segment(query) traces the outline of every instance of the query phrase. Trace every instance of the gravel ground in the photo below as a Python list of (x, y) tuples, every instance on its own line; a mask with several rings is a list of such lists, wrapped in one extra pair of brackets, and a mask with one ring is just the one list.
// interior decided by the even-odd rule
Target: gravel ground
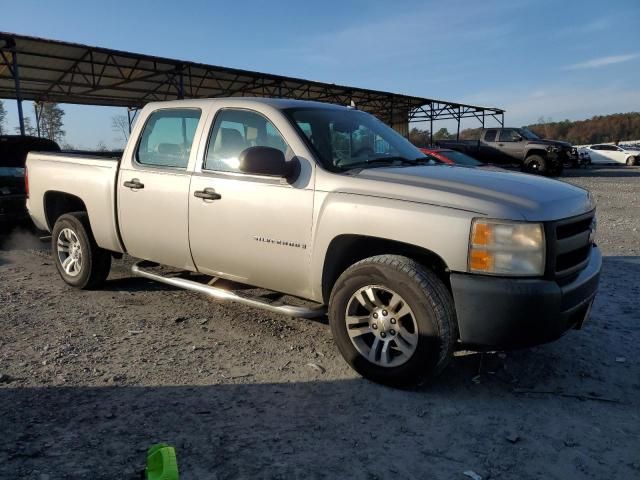
[(411, 391), (392, 390), (361, 379), (346, 366), (333, 344), (326, 318), (319, 321), (292, 319), (236, 305), (214, 303), (198, 295), (135, 278), (128, 273), (131, 259), (116, 261), (105, 289), (93, 292), (75, 291), (60, 281), (45, 246), (24, 232), (0, 240), (0, 479), (138, 479), (147, 446), (162, 441), (176, 446), (182, 479), (281, 478), (397, 478), (464, 479), (469, 470), (486, 479), (623, 479), (640, 478), (640, 363), (638, 359), (640, 272), (640, 167), (569, 171), (565, 180), (593, 191), (600, 207), (598, 241), (605, 255), (601, 289), (590, 319), (582, 331), (572, 331), (555, 343), (517, 352), (486, 354), (460, 352), (445, 373), (430, 386)]

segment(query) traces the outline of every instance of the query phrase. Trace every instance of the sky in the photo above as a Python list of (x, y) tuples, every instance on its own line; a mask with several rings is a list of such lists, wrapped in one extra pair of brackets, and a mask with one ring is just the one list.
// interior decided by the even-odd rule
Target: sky
[[(504, 108), (506, 124), (518, 126), (535, 122), (539, 119), (574, 120), (618, 112), (640, 111), (640, 0), (467, 0), (423, 1), (327, 0), (320, 2), (288, 1), (146, 1), (37, 1), (21, 0), (3, 5), (0, 30), (147, 54), (433, 98)], [(100, 142), (115, 148), (121, 144), (111, 127), (111, 116), (126, 113), (125, 109), (64, 105), (67, 142), (78, 148), (93, 148)], [(15, 101), (5, 101), (10, 128), (17, 124)], [(463, 121), (462, 128), (479, 127), (474, 119)], [(452, 123), (440, 122), (433, 127), (453, 127)], [(24, 102), (25, 112), (32, 113), (30, 102)]]

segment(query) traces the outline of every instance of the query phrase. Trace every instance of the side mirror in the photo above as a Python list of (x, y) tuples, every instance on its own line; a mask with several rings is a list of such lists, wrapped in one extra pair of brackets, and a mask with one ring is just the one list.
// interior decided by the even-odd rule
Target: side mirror
[(515, 135), (514, 135), (513, 139), (515, 140), (513, 141), (519, 142), (523, 140), (523, 137), (521, 135), (517, 134)]
[(292, 170), (285, 160), (284, 154), (279, 150), (275, 148), (262, 146), (254, 146), (246, 149), (241, 152), (239, 158), (239, 170), (244, 173), (258, 175), (262, 175), (278, 177), (288, 177)]

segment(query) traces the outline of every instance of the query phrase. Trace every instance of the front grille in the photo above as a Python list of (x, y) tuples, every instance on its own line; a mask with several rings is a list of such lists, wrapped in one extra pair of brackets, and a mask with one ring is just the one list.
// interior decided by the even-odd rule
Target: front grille
[(586, 214), (555, 222), (547, 225), (547, 269), (552, 277), (561, 278), (575, 274), (587, 266), (592, 246), (591, 237), (592, 224), (595, 212), (593, 211)]

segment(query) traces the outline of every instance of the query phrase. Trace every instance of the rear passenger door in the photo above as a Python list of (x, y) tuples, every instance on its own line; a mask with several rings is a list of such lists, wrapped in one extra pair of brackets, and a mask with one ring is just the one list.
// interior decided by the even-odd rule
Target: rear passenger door
[(189, 249), (188, 232), (188, 199), (190, 178), (189, 163), (191, 158), (195, 160), (194, 141), (202, 114), (199, 108), (171, 108), (155, 110), (147, 117), (135, 148), (128, 148), (122, 161), (118, 176), (117, 203), (120, 232), (127, 252), (132, 256), (179, 268), (194, 269)]
[[(282, 292), (304, 296), (310, 287), (309, 280), (310, 250), (313, 202), (313, 166), (307, 162), (301, 162), (300, 173), (295, 181), (266, 176), (245, 174), (239, 171), (239, 155), (245, 149), (252, 146), (267, 146), (279, 149), (284, 153), (286, 161), (292, 161), (295, 154), (275, 125), (265, 114), (248, 109), (222, 108), (217, 113), (211, 129), (201, 164), (196, 166), (192, 180), (189, 198), (190, 242), (193, 259), (199, 271)], [(215, 194), (215, 199), (202, 198), (198, 192), (210, 192)]]

